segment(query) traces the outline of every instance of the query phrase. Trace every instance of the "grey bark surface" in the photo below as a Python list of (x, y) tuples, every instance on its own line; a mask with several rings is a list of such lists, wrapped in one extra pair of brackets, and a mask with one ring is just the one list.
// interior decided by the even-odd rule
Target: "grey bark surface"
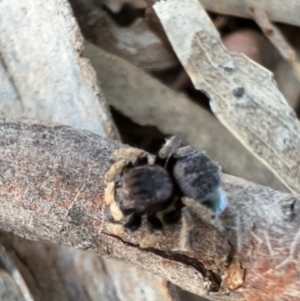
[[(65, 126), (32, 124), (0, 120), (0, 159), (1, 163), (0, 196), (2, 200), (2, 209), (0, 213), (0, 225), (2, 229), (33, 240), (47, 241), (90, 251), (139, 266), (165, 278), (186, 290), (202, 296), (206, 296), (210, 287), (214, 290), (208, 297), (214, 300), (274, 300), (279, 297), (288, 300), (297, 300), (299, 281), (297, 274), (299, 267), (299, 245), (300, 201), (299, 197), (280, 192), (233, 177), (224, 175), (223, 187), (229, 197), (229, 206), (220, 220), (230, 229), (228, 237), (224, 237), (213, 227), (202, 221), (197, 222), (196, 231), (197, 242), (195, 248), (189, 253), (171, 253), (167, 251), (177, 246), (179, 226), (169, 228), (160, 242), (152, 248), (146, 249), (139, 248), (139, 242), (146, 233), (144, 227), (134, 235), (125, 234), (120, 236), (110, 234), (106, 227), (110, 219), (110, 215), (103, 202), (103, 176), (110, 166), (109, 157), (116, 150), (125, 146), (118, 142), (109, 140), (91, 133), (70, 128)], [(219, 288), (221, 278), (223, 282)]]

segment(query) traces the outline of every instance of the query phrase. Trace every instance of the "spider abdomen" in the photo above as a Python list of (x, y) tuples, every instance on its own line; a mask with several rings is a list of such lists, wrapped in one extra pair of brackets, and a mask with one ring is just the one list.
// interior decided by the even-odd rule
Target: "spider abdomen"
[(175, 179), (184, 195), (193, 199), (197, 200), (201, 199), (219, 187), (220, 183), (220, 175), (219, 171), (220, 169), (218, 165), (202, 152), (198, 152), (190, 156), (179, 158), (176, 162), (173, 172)]

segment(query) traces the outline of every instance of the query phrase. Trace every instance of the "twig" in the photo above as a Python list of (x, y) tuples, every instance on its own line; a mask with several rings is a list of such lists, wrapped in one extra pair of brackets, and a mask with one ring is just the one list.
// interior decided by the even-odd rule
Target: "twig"
[(245, 18), (249, 18), (249, 12), (247, 6), (255, 6), (261, 9), (264, 9), (272, 21), (285, 23), (300, 26), (299, 13), (299, 4), (298, 0), (290, 0), (284, 2), (280, 0), (257, 1), (255, 0), (221, 0), (223, 1), (215, 0), (200, 0), (203, 7), (207, 10), (222, 14), (241, 17)]
[[(0, 196), (1, 202), (0, 225), (3, 230), (15, 233), (28, 239), (46, 241), (88, 250), (140, 266), (153, 272), (189, 291), (204, 296), (209, 292), (214, 300), (243, 300), (244, 296), (250, 300), (275, 300), (275, 296), (287, 296), (289, 300), (294, 300), (292, 293), (299, 288), (299, 279), (296, 272), (299, 268), (298, 251), (299, 246), (298, 237), (300, 222), (300, 199), (294, 196), (282, 193), (229, 176), (224, 176), (224, 187), (229, 199), (229, 207), (221, 221), (229, 228), (230, 242), (213, 227), (200, 221), (196, 227), (196, 242), (195, 249), (188, 253), (180, 254), (167, 251), (177, 245), (179, 228), (167, 228), (164, 238), (154, 248), (142, 249), (138, 245), (145, 232), (145, 228), (132, 235), (127, 234), (120, 236), (111, 235), (106, 229), (110, 216), (108, 211), (101, 215), (103, 205), (103, 176), (110, 166), (109, 158), (114, 151), (125, 146), (117, 142), (108, 140), (91, 133), (70, 128), (65, 126), (33, 124), (0, 120)], [(222, 294), (226, 286), (233, 289), (241, 285), (240, 289)], [(225, 286), (220, 287), (222, 278)], [(271, 249), (273, 257), (269, 258)], [(103, 224), (103, 232), (99, 231)]]
[(279, 52), (285, 60), (289, 62), (294, 71), (294, 73), (300, 82), (300, 62), (295, 51), (285, 38), (278, 28), (273, 24), (270, 21), (266, 13), (261, 9), (257, 8), (253, 6), (250, 6), (249, 9), (253, 17), (256, 22), (260, 27), (265, 35)]

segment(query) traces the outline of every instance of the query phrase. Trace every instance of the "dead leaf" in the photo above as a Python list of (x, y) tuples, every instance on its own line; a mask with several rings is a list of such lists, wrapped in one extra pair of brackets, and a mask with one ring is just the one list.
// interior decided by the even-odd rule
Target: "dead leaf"
[(196, 89), (204, 91), (210, 97), (212, 110), (224, 126), (250, 151), (270, 169), (293, 192), (300, 193), (300, 161), (299, 157), (300, 143), (300, 123), (295, 113), (289, 106), (273, 80), (272, 73), (242, 55), (231, 53), (227, 51), (221, 42), (219, 34), (205, 11), (197, 0), (192, 0), (184, 4), (174, 0), (167, 0), (155, 3), (154, 8), (163, 25), (167, 35), (179, 59), (189, 75)]
[(213, 115), (196, 103), (192, 101), (182, 93), (177, 93), (153, 78), (142, 70), (119, 58), (108, 53), (89, 43), (86, 43), (84, 56), (88, 57), (96, 71), (99, 82), (106, 98), (109, 104), (126, 116), (130, 118), (135, 122), (141, 125), (148, 125), (157, 127), (161, 132), (168, 135), (175, 134), (182, 138), (184, 143), (194, 145), (197, 149), (207, 151), (208, 154), (222, 165), (224, 171), (274, 188), (283, 191), (288, 191), (273, 174), (239, 143), (227, 129), (223, 127)]

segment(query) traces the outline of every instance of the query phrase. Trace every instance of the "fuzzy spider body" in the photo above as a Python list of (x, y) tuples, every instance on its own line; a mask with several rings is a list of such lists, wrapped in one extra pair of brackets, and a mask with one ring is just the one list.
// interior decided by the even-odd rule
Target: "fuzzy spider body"
[[(107, 173), (105, 180), (107, 184), (106, 194), (106, 203), (110, 205), (111, 213), (115, 221), (121, 221), (126, 229), (131, 232), (138, 230), (142, 223), (142, 217), (145, 216), (149, 230), (162, 230), (164, 225), (175, 223), (181, 219), (182, 226), (180, 244), (180, 251), (191, 249), (194, 239), (194, 222), (191, 212), (198, 207), (203, 205), (210, 209), (216, 217), (226, 208), (227, 200), (220, 186), (220, 167), (203, 152), (199, 152), (191, 147), (180, 147), (180, 139), (174, 136), (161, 148), (158, 158), (152, 157), (142, 151), (132, 148), (119, 150), (113, 156), (115, 163)], [(150, 242), (156, 241), (152, 234), (150, 241), (143, 239), (142, 245), (146, 246)], [(118, 227), (114, 226), (112, 230), (122, 233)], [(190, 198), (189, 202), (183, 201), (185, 197)]]
[[(142, 217), (145, 216), (148, 228), (151, 232), (154, 230), (162, 230), (163, 226), (162, 222), (156, 215), (165, 210), (174, 202), (173, 193), (173, 180), (167, 170), (161, 166), (156, 164), (154, 159), (145, 152), (140, 151), (136, 149), (129, 148), (119, 150), (113, 154), (112, 159), (114, 163), (106, 174), (105, 181), (107, 186), (105, 193), (106, 202), (110, 207), (111, 214), (114, 220), (120, 222), (124, 222), (124, 226), (130, 233), (135, 231), (142, 225)], [(175, 220), (174, 216), (168, 212), (166, 215), (166, 220)]]

